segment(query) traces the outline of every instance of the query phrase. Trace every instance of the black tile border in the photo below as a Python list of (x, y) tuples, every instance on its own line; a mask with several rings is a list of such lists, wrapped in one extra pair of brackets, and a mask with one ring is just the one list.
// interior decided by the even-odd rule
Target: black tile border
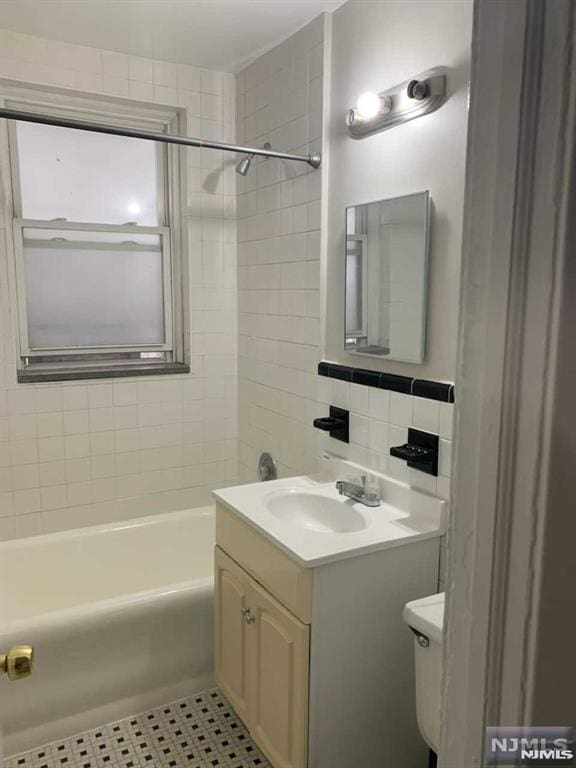
[(444, 402), (454, 402), (454, 384), (403, 376), (359, 368), (330, 363), (323, 361), (318, 364), (318, 375), (359, 384), (388, 390)]

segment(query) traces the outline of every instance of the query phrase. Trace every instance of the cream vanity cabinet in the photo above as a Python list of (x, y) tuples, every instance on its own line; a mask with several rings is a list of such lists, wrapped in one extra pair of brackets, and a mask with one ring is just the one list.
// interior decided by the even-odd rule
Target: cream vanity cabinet
[(300, 768), (306, 765), (309, 652), (309, 626), (297, 619), (218, 547), (215, 556), (216, 578), (216, 634), (217, 682), (251, 732), (255, 740), (278, 767)]
[(235, 513), (218, 502), (216, 509), (215, 593), (215, 653), (216, 681), (274, 768), (348, 768), (352, 766), (397, 765), (401, 755), (403, 768), (424, 768), (427, 752), (417, 730), (414, 703), (412, 640), (402, 620), (402, 608), (407, 601), (434, 591), (438, 577), (438, 538), (308, 568), (299, 563)]

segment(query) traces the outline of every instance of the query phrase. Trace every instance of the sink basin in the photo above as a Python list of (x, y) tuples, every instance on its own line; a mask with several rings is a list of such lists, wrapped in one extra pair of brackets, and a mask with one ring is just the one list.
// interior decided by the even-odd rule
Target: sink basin
[(364, 530), (368, 525), (368, 521), (363, 514), (353, 507), (351, 502), (340, 501), (320, 494), (309, 493), (295, 489), (288, 489), (271, 494), (265, 499), (264, 504), (268, 511), (277, 518), (290, 523), (295, 526), (311, 531), (326, 533), (350, 533)]

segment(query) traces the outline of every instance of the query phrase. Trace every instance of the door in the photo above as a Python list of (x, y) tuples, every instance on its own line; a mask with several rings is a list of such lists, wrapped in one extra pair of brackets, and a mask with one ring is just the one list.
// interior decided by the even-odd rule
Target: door
[(245, 619), (248, 615), (247, 596), (249, 585), (249, 577), (239, 566), (220, 549), (215, 547), (215, 677), (217, 683), (228, 698), (241, 719), (249, 726), (248, 698), (247, 694), (248, 680), (247, 667), (248, 659), (247, 632), (251, 628)]
[(268, 756), (276, 768), (304, 768), (307, 763), (308, 687), (309, 652), (309, 627), (298, 620), (267, 592), (251, 579), (248, 603), (251, 614), (249, 649), (250, 653), (249, 672), (250, 730), (255, 741)]

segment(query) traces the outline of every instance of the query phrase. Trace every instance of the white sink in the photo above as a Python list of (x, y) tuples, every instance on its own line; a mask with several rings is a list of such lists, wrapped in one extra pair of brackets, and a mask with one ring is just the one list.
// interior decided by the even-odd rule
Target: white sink
[(221, 489), (213, 492), (218, 503), (247, 522), (303, 566), (314, 567), (341, 559), (402, 545), (417, 540), (441, 536), (443, 532), (446, 502), (420, 492), (382, 475), (371, 473), (379, 482), (382, 502), (379, 507), (369, 508), (338, 494), (334, 480), (358, 473), (359, 466), (335, 458), (339, 463), (332, 480), (322, 476), (300, 476)]
[(295, 526), (311, 531), (326, 533), (351, 533), (363, 530), (368, 526), (369, 522), (364, 515), (348, 502), (338, 500), (324, 495), (306, 492), (296, 488), (289, 488), (268, 495), (264, 500), (264, 505), (272, 515)]

